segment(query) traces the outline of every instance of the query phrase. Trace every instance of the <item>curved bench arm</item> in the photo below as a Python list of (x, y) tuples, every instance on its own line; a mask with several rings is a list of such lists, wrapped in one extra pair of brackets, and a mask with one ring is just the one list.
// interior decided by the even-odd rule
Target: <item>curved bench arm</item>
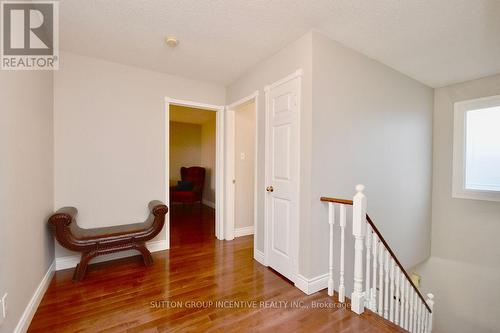
[(59, 243), (64, 247), (70, 250), (77, 251), (81, 250), (79, 248), (74, 246), (71, 242), (68, 242), (68, 238), (71, 238), (70, 225), (75, 219), (77, 215), (78, 211), (75, 207), (64, 207), (59, 209), (49, 218), (48, 222), (53, 234)]
[(78, 212), (78, 210), (74, 207), (63, 207), (56, 211), (49, 219), (49, 223), (53, 226), (60, 224), (68, 225), (73, 221), (76, 216)]
[(158, 200), (152, 200), (148, 205), (150, 211), (153, 215), (157, 217), (162, 215), (166, 215), (166, 214), (168, 211), (168, 207), (162, 202)]

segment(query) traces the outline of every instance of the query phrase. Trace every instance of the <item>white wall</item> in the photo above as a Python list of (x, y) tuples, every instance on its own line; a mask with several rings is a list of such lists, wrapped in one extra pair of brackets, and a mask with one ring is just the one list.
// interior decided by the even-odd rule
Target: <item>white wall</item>
[[(55, 207), (70, 205), (79, 208), (78, 223), (85, 228), (114, 225), (142, 221), (147, 215), (147, 203), (154, 198), (164, 200), (169, 180), (165, 176), (165, 137), (166, 129), (164, 96), (217, 105), (225, 104), (225, 91), (222, 86), (201, 82), (68, 53), (61, 53), (60, 70), (55, 73), (54, 83), (55, 161)], [(58, 246), (56, 257), (69, 253)], [(157, 239), (164, 239), (166, 234), (162, 232)]]
[(170, 157), (170, 166), (169, 170), (170, 176), (170, 186), (175, 186), (179, 180), (181, 180), (180, 168), (182, 167), (201, 166), (201, 160), (202, 151), (201, 146), (201, 138), (202, 126), (197, 124), (192, 124), (176, 122), (170, 122), (170, 130), (169, 134), (170, 140)]
[[(227, 104), (231, 104), (242, 98), (251, 94), (257, 90), (259, 91), (257, 124), (258, 132), (258, 141), (259, 161), (257, 179), (258, 186), (257, 195), (257, 234), (257, 250), (263, 251), (264, 245), (264, 209), (265, 187), (264, 179), (265, 173), (264, 169), (265, 135), (265, 100), (264, 87), (294, 72), (298, 69), (303, 69), (302, 83), (301, 116), (301, 176), (301, 203), (310, 202), (309, 195), (310, 187), (309, 183), (310, 175), (310, 159), (306, 158), (310, 155), (311, 91), (312, 70), (311, 59), (311, 32), (307, 34), (284, 48), (274, 55), (257, 65), (226, 88)], [(303, 204), (301, 208), (301, 221), (309, 218), (309, 205)], [(305, 232), (301, 229), (301, 243)], [(309, 259), (303, 258), (302, 262)], [(303, 264), (299, 261), (299, 266)]]
[[(500, 323), (500, 303), (498, 299), (500, 294), (500, 270), (496, 262), (491, 265), (486, 265), (470, 263), (460, 260), (438, 257), (433, 254), (431, 258), (411, 270), (422, 276), (421, 289), (425, 294), (432, 292), (435, 296), (435, 306), (433, 314), (433, 333), (468, 333), (472, 332), (479, 333), (495, 333), (499, 331)], [(465, 247), (470, 248), (473, 253), (477, 248), (468, 247), (468, 243), (462, 242)]]
[(0, 294), (9, 293), (7, 301), (8, 311), (6, 320), (0, 328), (0, 332), (11, 333), (14, 329), (35, 291), (54, 259), (54, 242), (47, 225), (47, 220), (53, 209), (53, 72), (37, 71), (0, 71), (0, 226)]
[[(235, 110), (235, 177), (236, 181), (235, 186), (235, 228), (249, 227), (254, 225), (254, 196), (255, 188), (254, 184), (255, 154), (255, 104), (253, 101), (243, 105)], [(241, 154), (244, 154), (244, 159), (241, 158)]]
[(215, 179), (216, 173), (215, 169), (216, 163), (216, 113), (212, 111), (206, 111), (212, 114), (212, 119), (206, 122), (201, 125), (201, 153), (200, 166), (204, 167), (206, 171), (205, 182), (203, 194), (203, 199), (211, 204), (215, 205), (215, 189), (216, 183)]
[(455, 102), (500, 94), (500, 75), (489, 77), (441, 88), (435, 90), (434, 110), (432, 223), (432, 259), (413, 270), (422, 275), (422, 288), (427, 292), (433, 292), (436, 296), (436, 332), (498, 332), (500, 325), (500, 287), (498, 283), (500, 279), (500, 243), (498, 239), (500, 232), (500, 202), (495, 202), (452, 198), (453, 114), (453, 106)]
[(227, 100), (229, 104), (257, 90), (261, 93), (258, 112), (259, 150), (258, 185), (257, 199), (258, 203), (257, 249), (263, 250), (263, 238), (259, 231), (263, 231), (264, 183), (264, 131), (265, 109), (263, 87), (287, 75), (301, 67), (304, 71), (302, 89), (301, 122), (301, 170), (300, 179), (301, 193), (299, 273), (309, 279), (327, 273), (328, 229), (325, 205), (318, 201), (321, 195), (351, 198), (357, 183), (364, 183), (367, 187), (370, 213), (403, 263), (408, 266), (421, 262), (429, 256), (430, 244), (432, 125), (433, 90), (361, 54), (347, 48), (316, 32), (310, 32), (257, 66), (227, 88)]
[(327, 205), (319, 201), (320, 195), (352, 199), (355, 185), (359, 183), (366, 185), (368, 201), (368, 212), (403, 264), (408, 267), (424, 260), (429, 256), (430, 240), (432, 129), (432, 114), (433, 90), (363, 55), (345, 47), (319, 33), (313, 33), (313, 40), (312, 185), (309, 249), (306, 255), (310, 258), (308, 270), (309, 278), (328, 272), (328, 240)]

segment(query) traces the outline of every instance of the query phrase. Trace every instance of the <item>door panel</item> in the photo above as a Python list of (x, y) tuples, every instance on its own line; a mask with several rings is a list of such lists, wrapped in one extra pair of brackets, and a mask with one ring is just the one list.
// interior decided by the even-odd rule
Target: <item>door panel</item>
[(289, 237), (283, 237), (283, 235), (289, 235), (290, 223), (290, 201), (274, 197), (272, 198), (273, 204), (273, 220), (274, 222), (272, 226), (274, 230), (272, 233), (273, 237), (272, 242), (272, 250), (278, 252), (286, 258), (284, 259), (289, 259)]
[(275, 152), (273, 156), (274, 161), (273, 174), (273, 179), (277, 179), (285, 181), (290, 180), (290, 127), (288, 123), (287, 125), (283, 125), (273, 128), (272, 142), (274, 142)]
[(266, 253), (268, 265), (290, 280), (295, 281), (297, 262), (298, 236), (298, 210), (299, 160), (299, 123), (300, 77), (295, 77), (271, 88), (267, 91), (266, 130), (268, 140), (266, 152), (266, 228), (267, 232)]

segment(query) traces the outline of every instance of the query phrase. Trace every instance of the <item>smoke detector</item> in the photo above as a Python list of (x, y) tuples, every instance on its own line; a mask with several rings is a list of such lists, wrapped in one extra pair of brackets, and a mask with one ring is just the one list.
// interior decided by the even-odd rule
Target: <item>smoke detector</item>
[(166, 37), (165, 40), (165, 42), (169, 47), (174, 48), (179, 44), (179, 40), (178, 42), (177, 38), (173, 37)]

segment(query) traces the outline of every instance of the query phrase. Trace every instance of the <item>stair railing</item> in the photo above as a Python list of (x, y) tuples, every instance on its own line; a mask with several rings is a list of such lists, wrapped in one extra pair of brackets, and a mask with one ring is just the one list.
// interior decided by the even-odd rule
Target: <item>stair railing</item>
[[(428, 333), (432, 332), (432, 321), (434, 301), (434, 294), (427, 294), (427, 301), (421, 294), (396, 256), (367, 213), (367, 199), (363, 192), (365, 187), (357, 184), (355, 197), (351, 200), (323, 197), (319, 200), (328, 203), (329, 241), (329, 262), (328, 295), (333, 296), (335, 288), (334, 281), (334, 228), (336, 216), (335, 212), (337, 205), (339, 209), (340, 243), (340, 260), (338, 294), (339, 302), (345, 303), (344, 258), (345, 250), (345, 229), (347, 222), (347, 206), (352, 206), (352, 233), (354, 237), (354, 278), (353, 291), (351, 295), (351, 310), (358, 314), (363, 313), (366, 308), (399, 326), (411, 332)], [(365, 264), (366, 270), (362, 269)]]

